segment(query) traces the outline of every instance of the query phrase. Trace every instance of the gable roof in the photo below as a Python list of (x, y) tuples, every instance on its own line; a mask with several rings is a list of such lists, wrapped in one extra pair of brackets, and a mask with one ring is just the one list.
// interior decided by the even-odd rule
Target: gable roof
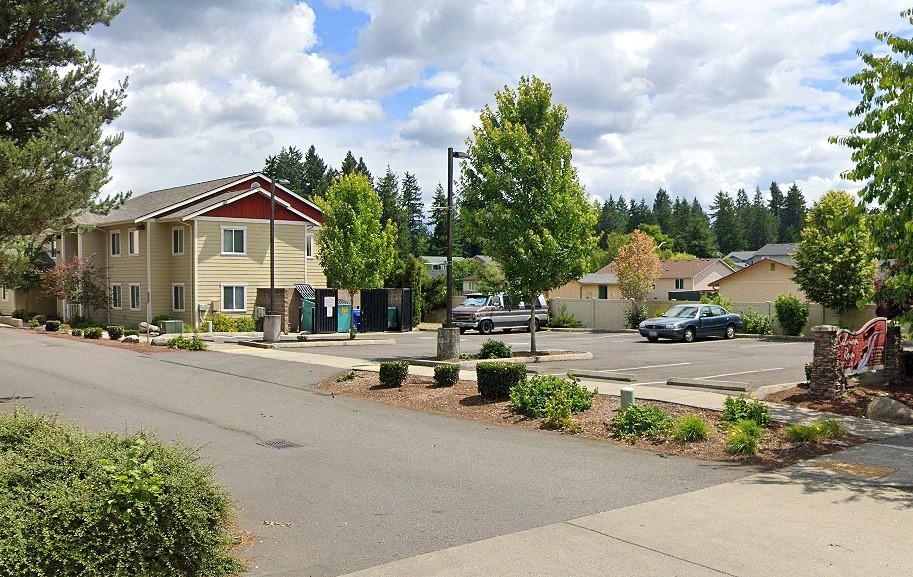
[[(665, 279), (674, 278), (692, 278), (716, 263), (722, 260), (713, 258), (715, 259), (703, 259), (681, 260), (678, 261), (668, 260), (661, 261), (661, 273), (659, 278)], [(731, 269), (727, 264), (726, 269)]]
[(710, 283), (711, 286), (718, 286), (721, 281), (728, 280), (739, 275), (744, 272), (754, 268), (767, 262), (775, 262), (793, 270), (795, 264), (791, 264), (790, 259), (763, 257), (762, 259), (756, 262), (738, 270), (730, 274), (715, 280)]
[(760, 257), (763, 256), (787, 256), (795, 252), (797, 244), (795, 243), (769, 243), (757, 250), (752, 256)]
[(748, 261), (751, 257), (755, 256), (755, 251), (732, 251), (723, 258), (730, 258), (730, 259), (744, 262)]
[(610, 263), (596, 272), (585, 275), (577, 281), (581, 284), (596, 284), (600, 285), (607, 284), (618, 284), (618, 279), (615, 273), (613, 264)]

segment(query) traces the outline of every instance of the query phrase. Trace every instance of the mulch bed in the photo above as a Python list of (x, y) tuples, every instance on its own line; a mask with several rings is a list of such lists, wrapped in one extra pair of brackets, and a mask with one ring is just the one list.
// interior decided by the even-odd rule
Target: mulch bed
[(842, 398), (835, 400), (824, 400), (809, 397), (807, 384), (802, 384), (770, 395), (764, 400), (799, 407), (857, 417), (864, 417), (869, 403), (877, 396), (888, 396), (893, 399), (913, 407), (913, 386), (895, 390), (888, 388), (870, 387), (859, 385), (849, 388)]
[[(704, 441), (685, 443), (664, 439), (640, 439), (632, 443), (610, 436), (608, 426), (620, 406), (620, 398), (612, 396), (597, 395), (591, 408), (574, 416), (574, 422), (581, 426), (577, 436), (627, 445), (665, 455), (677, 455), (715, 461), (748, 463), (765, 468), (776, 468), (816, 456), (833, 452), (861, 442), (859, 438), (846, 438), (839, 442), (814, 443), (795, 445), (786, 440), (783, 427), (773, 424), (768, 430), (758, 456), (748, 459), (732, 456), (725, 452), (726, 433), (721, 424), (719, 412), (670, 403), (654, 401), (645, 401), (658, 406), (672, 415), (697, 414), (710, 425), (710, 437)], [(409, 374), (402, 387), (389, 388), (380, 386), (376, 372), (354, 371), (355, 379), (340, 382), (328, 381), (320, 384), (320, 390), (329, 393), (361, 398), (412, 409), (448, 415), (500, 425), (539, 429), (544, 419), (529, 418), (515, 412), (509, 400), (492, 401), (482, 398), (478, 393), (475, 382), (462, 380), (452, 388), (434, 386), (433, 379)]]
[(68, 334), (43, 331), (35, 331), (41, 334), (54, 338), (75, 341), (114, 348), (130, 350), (130, 351), (148, 353), (163, 353), (190, 352), (186, 350), (174, 349), (164, 346), (155, 346), (145, 343), (145, 336), (140, 336), (140, 343), (126, 343), (119, 341), (114, 341), (107, 339), (89, 339), (82, 337), (75, 337)]

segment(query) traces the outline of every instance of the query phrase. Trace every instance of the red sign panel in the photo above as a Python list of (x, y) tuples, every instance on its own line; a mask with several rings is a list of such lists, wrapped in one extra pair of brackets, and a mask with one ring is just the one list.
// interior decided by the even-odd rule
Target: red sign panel
[(867, 371), (882, 367), (886, 340), (887, 324), (887, 318), (879, 317), (869, 321), (858, 331), (839, 330), (836, 337), (841, 365), (847, 374), (853, 374)]

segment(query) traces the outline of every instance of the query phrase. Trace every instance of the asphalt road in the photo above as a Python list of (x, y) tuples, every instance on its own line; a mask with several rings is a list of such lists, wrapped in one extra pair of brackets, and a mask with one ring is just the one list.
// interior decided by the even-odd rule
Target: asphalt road
[[(751, 469), (642, 452), (627, 447), (544, 432), (494, 426), (317, 393), (313, 384), (334, 374), (329, 368), (212, 352), (142, 354), (85, 343), (68, 341), (20, 330), (0, 329), (0, 411), (11, 411), (17, 402), (37, 410), (54, 412), (91, 430), (131, 431), (148, 427), (162, 438), (200, 447), (202, 458), (215, 464), (216, 474), (237, 498), (241, 528), (256, 534), (258, 542), (248, 553), (253, 575), (336, 575), (397, 559), (702, 488), (744, 476)], [(279, 450), (260, 444), (278, 438), (301, 446)]]
[[(626, 374), (634, 378), (636, 384), (664, 384), (670, 378), (702, 379), (709, 382), (745, 385), (751, 390), (764, 385), (801, 382), (805, 380), (804, 365), (811, 361), (813, 344), (809, 342), (778, 342), (747, 338), (730, 340), (708, 339), (689, 344), (664, 340), (652, 343), (634, 333), (585, 333), (545, 331), (537, 334), (537, 345), (540, 350), (552, 349), (593, 352), (594, 359), (542, 364), (544, 370), (555, 373), (583, 369)], [(376, 361), (395, 358), (433, 358), (436, 353), (436, 333), (416, 331), (402, 334), (385, 333), (383, 337), (396, 339), (396, 345), (320, 347), (297, 350), (315, 354), (322, 354)], [(529, 336), (528, 332), (496, 333), (488, 337), (469, 331), (461, 337), (461, 350), (465, 353), (477, 353), (482, 342), (488, 338), (502, 340), (518, 351), (529, 350)]]

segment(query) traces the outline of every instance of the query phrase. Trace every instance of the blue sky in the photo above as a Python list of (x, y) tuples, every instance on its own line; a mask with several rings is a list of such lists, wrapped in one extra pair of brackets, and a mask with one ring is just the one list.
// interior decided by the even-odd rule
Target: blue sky
[(873, 33), (888, 29), (910, 34), (910, 25), (898, 16), (905, 4), (891, 0), (775, 0), (746, 3), (680, 0), (595, 2), (580, 0), (488, 0), (477, 2), (382, 0), (132, 0), (109, 28), (95, 28), (78, 43), (97, 52), (106, 86), (130, 77), (127, 111), (111, 129), (125, 132), (125, 143), (115, 152), (113, 178), (106, 190), (144, 191), (257, 169), (283, 146), (315, 147), (328, 162), (337, 166), (347, 150), (364, 157), (372, 171), (414, 172), (428, 197), (445, 175), (443, 152), (447, 146), (460, 147), (496, 90), (534, 72), (553, 85), (554, 99), (569, 106), (565, 135), (571, 140), (581, 180), (593, 196), (651, 197), (660, 186), (675, 194), (708, 201), (718, 190), (766, 188), (771, 180), (798, 184), (812, 199), (829, 189), (859, 187), (839, 177), (850, 165), (848, 151), (827, 143), (827, 137), (847, 133), (853, 121), (846, 115), (859, 98), (840, 79), (860, 68), (856, 50), (879, 48)]

